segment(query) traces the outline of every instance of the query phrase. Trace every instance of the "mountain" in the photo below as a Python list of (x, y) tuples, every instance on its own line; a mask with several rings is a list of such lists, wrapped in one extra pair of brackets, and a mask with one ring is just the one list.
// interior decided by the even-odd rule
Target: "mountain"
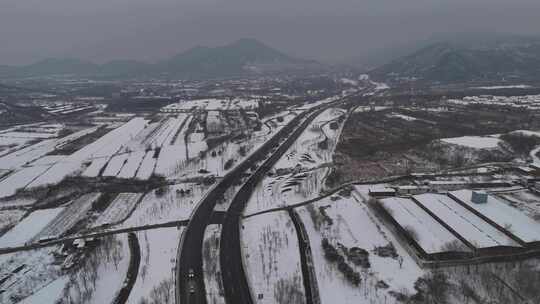
[(430, 82), (497, 81), (514, 79), (523, 81), (534, 80), (540, 80), (540, 39), (520, 36), (489, 36), (482, 39), (471, 36), (462, 39), (456, 36), (445, 41), (432, 43), (409, 55), (400, 58), (371, 71), (370, 75), (377, 79), (392, 79), (415, 78)]
[(117, 60), (100, 65), (76, 59), (48, 59), (29, 65), (20, 67), (0, 66), (0, 77), (20, 77), (58, 75), (64, 75), (68, 74), (82, 76), (117, 77), (144, 76), (155, 76), (162, 75), (186, 78), (198, 78), (230, 76), (237, 76), (249, 73), (302, 68), (317, 66), (317, 62), (294, 58), (272, 48), (254, 39), (241, 39), (228, 45), (213, 48), (198, 46), (155, 64), (150, 64), (129, 60)]
[(238, 75), (255, 70), (259, 67), (276, 67), (285, 68), (289, 67), (313, 64), (314, 62), (291, 57), (264, 44), (254, 39), (241, 39), (231, 44), (212, 48), (199, 46), (188, 50), (158, 64), (159, 70), (165, 72), (172, 74), (195, 77), (204, 76), (221, 76)]

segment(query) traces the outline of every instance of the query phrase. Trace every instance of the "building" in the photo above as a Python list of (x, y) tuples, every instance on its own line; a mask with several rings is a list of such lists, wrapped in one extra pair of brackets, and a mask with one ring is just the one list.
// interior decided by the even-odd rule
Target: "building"
[(471, 197), (471, 201), (474, 203), (479, 204), (483, 204), (487, 203), (488, 199), (488, 194), (484, 191), (472, 191)]

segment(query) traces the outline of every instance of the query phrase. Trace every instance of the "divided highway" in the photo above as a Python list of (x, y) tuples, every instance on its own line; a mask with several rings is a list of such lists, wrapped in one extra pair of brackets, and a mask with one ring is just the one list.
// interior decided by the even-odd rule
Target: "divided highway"
[[(316, 107), (300, 114), (292, 120), (258, 150), (237, 166), (210, 189), (194, 211), (182, 237), (177, 256), (176, 283), (176, 304), (182, 304), (201, 303), (206, 304), (206, 293), (203, 276), (202, 257), (202, 251), (204, 232), (212, 217), (213, 210), (218, 202), (223, 199), (223, 194), (254, 166), (259, 162), (263, 162), (242, 186), (235, 196), (228, 210), (225, 215), (221, 237), (220, 259), (224, 286), (227, 303), (254, 303), (252, 298), (242, 264), (240, 242), (240, 221), (241, 215), (253, 190), (266, 174), (296, 140), (316, 116), (326, 109), (344, 100), (340, 100), (331, 103)], [(267, 158), (268, 153), (273, 154)]]

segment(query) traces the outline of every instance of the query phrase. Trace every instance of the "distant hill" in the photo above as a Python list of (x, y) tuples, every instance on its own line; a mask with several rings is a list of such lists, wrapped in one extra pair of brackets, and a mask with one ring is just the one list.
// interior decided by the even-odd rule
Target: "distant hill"
[(254, 39), (241, 39), (228, 45), (213, 48), (198, 46), (155, 64), (150, 64), (129, 60), (122, 60), (112, 61), (101, 65), (77, 59), (46, 59), (30, 65), (18, 67), (8, 66), (0, 66), (0, 77), (23, 77), (34, 76), (67, 75), (113, 77), (124, 77), (149, 75), (154, 76), (163, 75), (190, 78), (233, 76), (252, 73), (294, 68), (302, 68), (319, 65), (315, 62), (291, 57), (264, 44)]
[(283, 68), (314, 64), (315, 62), (291, 57), (264, 44), (254, 39), (241, 39), (233, 43), (225, 46), (212, 48), (199, 46), (177, 55), (167, 60), (158, 63), (158, 67), (160, 71), (173, 74), (198, 77), (199, 76), (220, 76), (237, 75), (245, 73), (249, 71), (257, 71), (268, 68)]
[(409, 55), (400, 58), (371, 71), (370, 75), (377, 79), (417, 78), (421, 80), (441, 82), (483, 81), (520, 80), (524, 81), (531, 80), (540, 80), (540, 39), (520, 36), (490, 36), (483, 39), (470, 36), (465, 38), (454, 36), (445, 41), (432, 43)]

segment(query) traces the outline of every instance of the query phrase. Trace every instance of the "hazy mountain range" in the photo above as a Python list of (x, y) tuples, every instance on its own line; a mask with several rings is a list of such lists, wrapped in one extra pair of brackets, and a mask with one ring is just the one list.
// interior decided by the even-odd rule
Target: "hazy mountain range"
[(382, 79), (397, 78), (415, 78), (423, 80), (445, 82), (483, 81), (520, 80), (524, 81), (540, 79), (540, 38), (510, 35), (487, 35), (453, 35), (424, 45), (419, 49), (372, 70), (370, 74), (376, 78)]
[(319, 65), (314, 61), (294, 58), (272, 48), (254, 39), (241, 39), (228, 45), (217, 47), (210, 47), (198, 46), (176, 55), (171, 58), (152, 64), (130, 60), (115, 60), (101, 65), (78, 59), (66, 58), (59, 59), (55, 58), (46, 59), (26, 66), (0, 66), (0, 77), (21, 77), (69, 74), (84, 76), (119, 77), (142, 76), (171, 76), (185, 78), (218, 77), (239, 75), (270, 70), (308, 67)]
[[(368, 72), (374, 78), (383, 80), (416, 79), (435, 82), (460, 82), (477, 80), (486, 81), (517, 80), (540, 80), (540, 38), (501, 34), (477, 33), (452, 34), (438, 35), (426, 40), (388, 48), (369, 56), (361, 58), (361, 65), (375, 67)], [(129, 60), (116, 60), (101, 65), (77, 59), (48, 59), (24, 66), (0, 66), (0, 77), (20, 77), (62, 75), (92, 76), (113, 78), (155, 76), (182, 78), (204, 78), (236, 76), (273, 71), (307, 70), (320, 69), (325, 66), (314, 61), (291, 57), (254, 39), (241, 39), (228, 45), (217, 47), (197, 46), (170, 58), (154, 63), (147, 63)], [(347, 64), (359, 66), (359, 62)]]

